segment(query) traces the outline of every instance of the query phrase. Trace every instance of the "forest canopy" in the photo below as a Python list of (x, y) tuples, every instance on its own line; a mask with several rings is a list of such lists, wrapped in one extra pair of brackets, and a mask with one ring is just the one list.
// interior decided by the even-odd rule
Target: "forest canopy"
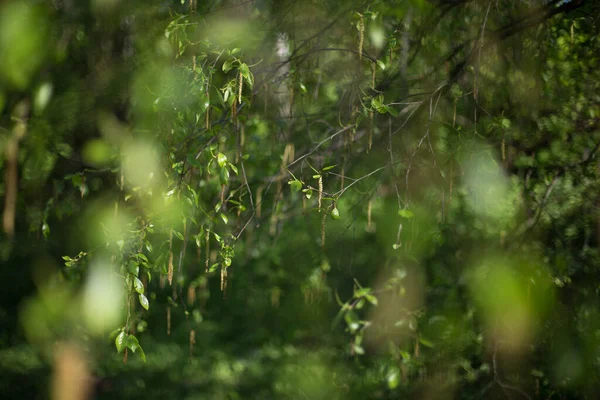
[(0, 398), (125, 398), (243, 399), (247, 398), (594, 399), (600, 386), (600, 161), (600, 82), (599, 3), (592, 0), (216, 0), (202, 3), (195, 0), (7, 0), (0, 3), (0, 127), (2, 232), (0, 236)]

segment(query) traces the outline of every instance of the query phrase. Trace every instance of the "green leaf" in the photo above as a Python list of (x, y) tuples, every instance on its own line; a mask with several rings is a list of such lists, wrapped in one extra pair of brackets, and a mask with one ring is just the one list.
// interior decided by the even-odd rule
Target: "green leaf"
[(400, 375), (398, 369), (394, 368), (390, 372), (387, 377), (387, 384), (389, 389), (394, 389), (399, 386), (400, 379)]
[(238, 171), (237, 167), (234, 165), (230, 163), (229, 162), (229, 166), (236, 175), (240, 174), (238, 172)]
[(214, 211), (217, 212), (221, 209), (222, 205), (222, 203), (220, 200), (215, 206)]
[(365, 294), (365, 298), (373, 305), (376, 306), (378, 305), (378, 301), (377, 297), (374, 296), (370, 294), (366, 295)]
[(184, 239), (184, 237), (182, 233), (178, 231), (174, 230), (173, 229), (173, 233), (178, 239), (183, 241)]
[(228, 225), (228, 218), (224, 213), (220, 213), (220, 217), (226, 225), (227, 223)]
[(420, 343), (427, 347), (432, 348), (434, 347), (434, 344), (430, 341), (422, 337), (419, 338)]
[(407, 209), (402, 209), (398, 211), (398, 215), (401, 217), (408, 219), (412, 218), (414, 217), (414, 213), (411, 211)]
[(296, 179), (297, 180), (292, 180), (287, 183), (291, 186), (291, 187), (293, 191), (297, 192), (301, 190), (302, 186), (302, 182)]
[(332, 218), (336, 220), (340, 218), (340, 214), (338, 209), (336, 208), (338, 207), (334, 207), (334, 208), (331, 213)]
[(122, 332), (123, 328), (119, 328), (117, 329), (116, 329), (109, 334), (109, 340), (114, 341), (119, 334), (120, 333)]
[(132, 261), (130, 261), (127, 266), (127, 271), (136, 277), (139, 275), (139, 266), (136, 262)]
[(144, 287), (142, 281), (136, 276), (133, 281), (134, 287), (137, 293), (142, 294), (144, 293)]
[(220, 168), (224, 168), (227, 164), (227, 156), (222, 153), (218, 153), (217, 158), (218, 166), (219, 164)]
[(332, 166), (327, 166), (322, 169), (322, 171), (327, 171), (332, 169), (336, 167), (336, 165), (330, 165)]
[(311, 198), (313, 193), (312, 189), (306, 189), (304, 190), (306, 198), (309, 199)]
[(127, 338), (127, 342), (126, 346), (133, 352), (135, 353), (138, 348), (140, 348), (139, 342), (137, 338), (132, 334), (129, 334)]
[(145, 364), (146, 360), (146, 356), (145, 353), (138, 340), (135, 336), (130, 334), (127, 339), (127, 347), (134, 353), (136, 353), (136, 351), (139, 351), (140, 356)]
[(362, 355), (366, 354), (365, 353), (365, 351), (363, 347), (359, 345), (353, 345), (353, 347), (355, 354)]
[(246, 82), (251, 89), (253, 87), (254, 79), (253, 75), (250, 71), (250, 70), (247, 64), (243, 63), (239, 66), (239, 70), (241, 73), (243, 78)]
[(223, 72), (227, 73), (228, 72), (232, 69), (233, 65), (233, 61), (229, 60), (226, 60), (223, 64), (222, 68)]
[(220, 180), (221, 184), (227, 185), (229, 181), (230, 174), (228, 169), (226, 168), (222, 168), (220, 171)]
[(139, 353), (141, 358), (144, 363), (146, 363), (147, 362), (146, 357), (144, 350), (143, 350), (140, 345), (139, 349)]
[(380, 70), (385, 70), (386, 68), (386, 67), (383, 61), (379, 60), (377, 60), (377, 65), (382, 69)]
[(351, 332), (355, 332), (360, 326), (359, 319), (357, 315), (354, 311), (350, 310), (348, 310), (345, 315), (344, 318)]
[(228, 103), (228, 101), (231, 91), (229, 88), (227, 88), (224, 93), (223, 97), (223, 101), (224, 103)]
[(120, 334), (116, 337), (115, 342), (116, 348), (118, 353), (120, 353), (125, 349), (126, 345), (127, 335), (123, 329)]
[(143, 308), (147, 310), (149, 309), (149, 302), (147, 298), (144, 294), (139, 294), (138, 299), (139, 297), (139, 301)]
[(371, 101), (372, 107), (379, 111), (379, 109), (380, 109), (384, 106), (381, 98), (377, 97), (378, 98), (373, 98)]
[(42, 225), (42, 232), (45, 238), (48, 238), (50, 234), (50, 230), (49, 226), (45, 221)]

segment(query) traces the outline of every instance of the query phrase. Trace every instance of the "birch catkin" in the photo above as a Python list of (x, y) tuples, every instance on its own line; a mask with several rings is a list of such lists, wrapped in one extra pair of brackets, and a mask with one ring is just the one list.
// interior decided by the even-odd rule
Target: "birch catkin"
[(322, 175), (319, 175), (318, 182), (318, 209), (320, 213), (321, 211), (322, 202), (323, 190), (323, 180)]
[(364, 36), (364, 32), (365, 28), (364, 23), (364, 16), (360, 14), (360, 19), (358, 24), (359, 36), (359, 48), (358, 46), (359, 59), (362, 59), (363, 54)]
[(173, 262), (173, 252), (171, 251), (169, 252), (168, 267), (168, 279), (169, 285), (172, 285), (173, 275), (173, 269), (174, 271)]

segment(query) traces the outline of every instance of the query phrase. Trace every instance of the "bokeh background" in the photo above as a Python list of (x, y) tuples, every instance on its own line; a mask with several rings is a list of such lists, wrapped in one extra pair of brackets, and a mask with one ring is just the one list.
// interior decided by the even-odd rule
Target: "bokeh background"
[(0, 235), (0, 397), (10, 399), (239, 399), (404, 398), (427, 399), (595, 399), (600, 382), (600, 214), (600, 165), (597, 157), (600, 141), (599, 3), (591, 0), (389, 0), (268, 0), (241, 1), (4, 0), (0, 2), (0, 136), (3, 231)]

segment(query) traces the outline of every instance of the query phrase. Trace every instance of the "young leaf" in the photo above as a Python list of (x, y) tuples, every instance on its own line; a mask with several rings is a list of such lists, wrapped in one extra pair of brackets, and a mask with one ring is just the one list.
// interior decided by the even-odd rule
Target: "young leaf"
[(139, 352), (141, 358), (142, 358), (143, 362), (146, 362), (146, 357), (145, 353), (138, 340), (134, 335), (130, 334), (127, 339), (127, 347), (134, 353)]
[(402, 209), (398, 211), (398, 215), (404, 218), (409, 219), (414, 217), (414, 213), (411, 211), (407, 209)]
[(227, 185), (229, 181), (230, 173), (229, 175), (229, 170), (226, 168), (222, 168), (220, 171), (220, 180), (221, 184)]
[(378, 305), (378, 301), (377, 297), (374, 296), (370, 294), (369, 294), (364, 297), (373, 305), (376, 306)]
[(134, 282), (134, 289), (135, 289), (137, 293), (142, 294), (144, 293), (144, 287), (142, 282), (138, 277), (134, 277), (133, 284)]
[(227, 162), (227, 157), (222, 153), (218, 153), (217, 157), (217, 161), (220, 167), (223, 168), (226, 166)]
[(297, 180), (292, 180), (287, 183), (291, 186), (291, 187), (293, 191), (297, 192), (301, 190), (302, 186), (302, 184), (299, 180), (295, 179)]
[(125, 349), (126, 345), (127, 334), (126, 334), (124, 330), (116, 337), (115, 342), (116, 348), (118, 352), (119, 353), (120, 353)]
[(338, 219), (340, 218), (340, 214), (338, 208), (337, 210), (337, 206), (336, 208), (335, 206), (331, 213), (332, 218), (337, 220)]
[(140, 345), (139, 349), (139, 353), (141, 358), (144, 363), (146, 363), (146, 357), (145, 353)]
[(143, 308), (147, 310), (149, 309), (149, 302), (147, 298), (144, 294), (139, 294), (139, 301)]
[(223, 64), (222, 68), (223, 72), (227, 73), (228, 72), (232, 69), (233, 63), (231, 60), (226, 60)]
[(387, 382), (389, 389), (393, 389), (397, 388), (400, 382), (400, 377), (398, 369), (394, 368), (388, 375), (387, 378)]
[(127, 338), (127, 346), (134, 354), (138, 348), (140, 348), (139, 342), (137, 338), (132, 334), (130, 334)]

